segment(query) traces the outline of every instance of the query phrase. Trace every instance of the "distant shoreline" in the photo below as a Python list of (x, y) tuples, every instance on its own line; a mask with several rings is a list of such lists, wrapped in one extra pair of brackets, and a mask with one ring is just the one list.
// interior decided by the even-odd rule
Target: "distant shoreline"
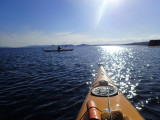
[[(93, 44), (89, 45), (91, 44), (86, 44), (74, 45), (70, 44), (66, 45), (59, 45), (63, 47), (68, 47), (83, 46), (148, 46), (149, 42), (134, 42), (134, 43), (120, 44)], [(55, 48), (58, 46), (56, 45), (31, 45), (31, 46), (17, 47), (0, 47), (1, 49), (4, 48), (41, 48), (50, 47)]]

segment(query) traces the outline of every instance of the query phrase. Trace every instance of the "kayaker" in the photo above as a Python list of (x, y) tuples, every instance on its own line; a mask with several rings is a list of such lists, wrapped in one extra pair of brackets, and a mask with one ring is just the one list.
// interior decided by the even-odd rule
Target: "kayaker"
[(62, 49), (59, 45), (57, 49), (59, 51)]

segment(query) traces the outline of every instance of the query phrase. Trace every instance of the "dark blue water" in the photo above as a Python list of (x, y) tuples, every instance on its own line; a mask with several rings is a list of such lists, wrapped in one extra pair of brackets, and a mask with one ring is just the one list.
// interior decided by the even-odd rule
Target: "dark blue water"
[(111, 78), (123, 93), (136, 108), (146, 120), (159, 120), (160, 116), (160, 47), (153, 47), (111, 46), (96, 47), (92, 46), (90, 47), (74, 47), (74, 51), (70, 52), (56, 52), (46, 53), (41, 50), (41, 48), (28, 48), (6, 49), (1, 49), (0, 52), (0, 120), (63, 120), (61, 119), (70, 120), (74, 120), (76, 117), (94, 79), (97, 72), (98, 66), (99, 63), (103, 63), (104, 67)]

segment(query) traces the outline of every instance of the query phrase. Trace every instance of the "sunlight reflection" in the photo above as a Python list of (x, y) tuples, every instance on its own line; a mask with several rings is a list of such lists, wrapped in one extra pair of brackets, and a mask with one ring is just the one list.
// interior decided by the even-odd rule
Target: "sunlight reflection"
[(115, 46), (101, 46), (101, 47), (105, 53), (106, 52), (107, 52), (111, 54), (115, 53), (119, 53), (123, 51), (125, 49), (123, 47)]
[(100, 54), (101, 52), (101, 57), (99, 61), (103, 64), (107, 63), (110, 70), (111, 69), (119, 69), (116, 71), (120, 71), (119, 70), (124, 68), (124, 64), (125, 62), (124, 58), (123, 58), (119, 56), (123, 56), (122, 55), (125, 50), (125, 49), (124, 47), (116, 46), (100, 46), (99, 49)]
[(99, 51), (101, 55), (101, 56), (99, 61), (104, 64), (105, 64), (106, 69), (111, 78), (117, 86), (119, 86), (120, 91), (124, 94), (126, 94), (126, 96), (129, 100), (130, 99), (137, 95), (135, 87), (136, 88), (139, 84), (139, 80), (138, 82), (134, 79), (132, 74), (134, 69), (134, 64), (132, 64), (133, 56), (133, 52), (130, 48), (126, 47), (118, 46), (101, 46), (99, 47)]

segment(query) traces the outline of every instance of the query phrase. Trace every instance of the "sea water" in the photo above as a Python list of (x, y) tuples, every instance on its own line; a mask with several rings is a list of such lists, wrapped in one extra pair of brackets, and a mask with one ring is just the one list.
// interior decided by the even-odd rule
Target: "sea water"
[(98, 64), (102, 63), (106, 71), (120, 90), (146, 120), (159, 120), (160, 116), (160, 47), (134, 46), (73, 46), (74, 51), (60, 52), (54, 52), (46, 53), (39, 48), (12, 48), (0, 49), (0, 120), (73, 120), (75, 119), (88, 92), (96, 76), (98, 68)]

